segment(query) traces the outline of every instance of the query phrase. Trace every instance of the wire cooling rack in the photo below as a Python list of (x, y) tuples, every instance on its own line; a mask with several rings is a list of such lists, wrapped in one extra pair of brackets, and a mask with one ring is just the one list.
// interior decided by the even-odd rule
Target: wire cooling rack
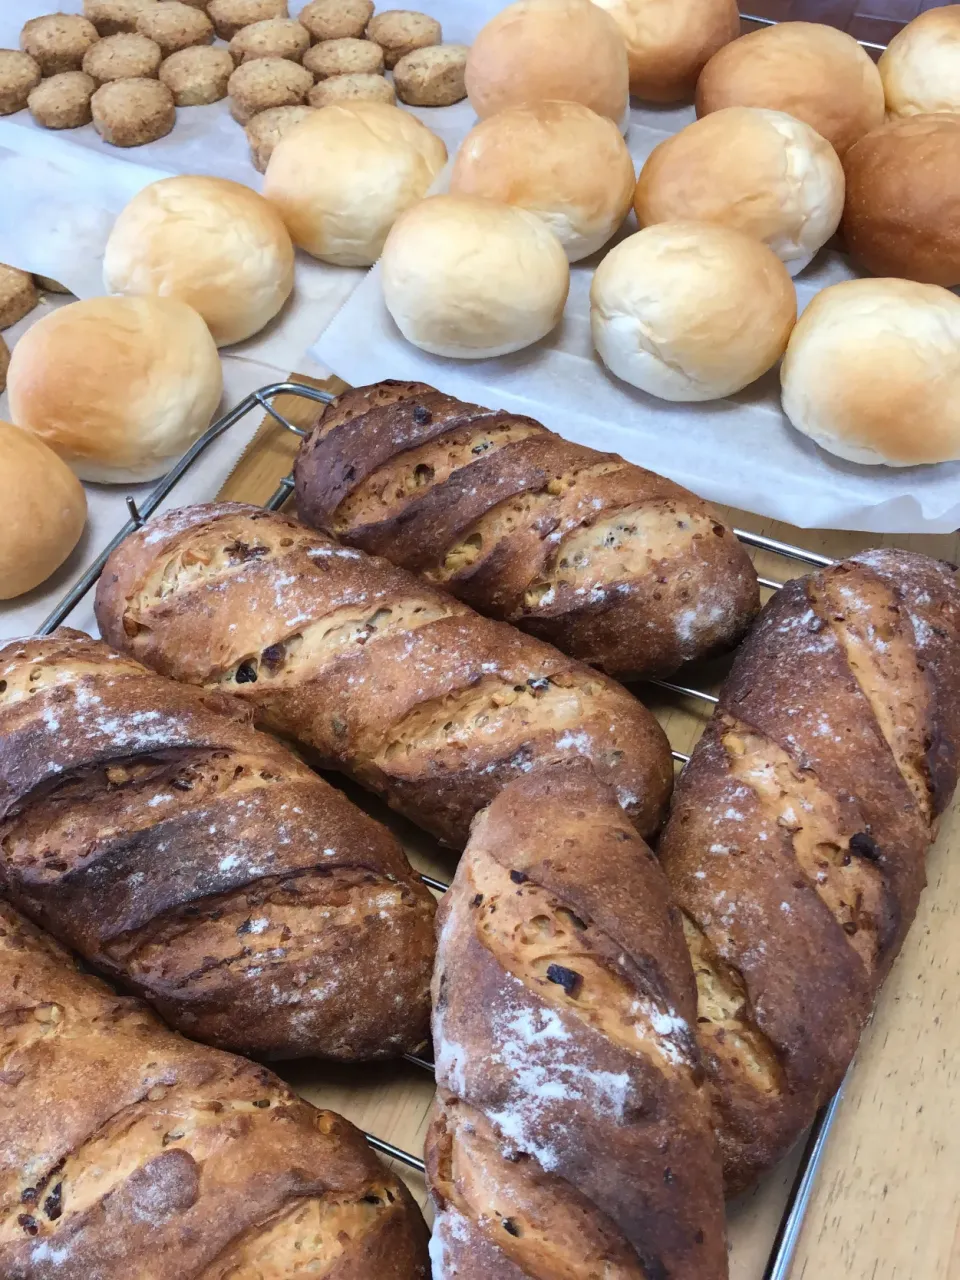
[[(208, 429), (138, 506), (132, 497), (127, 497), (128, 520), (39, 627), (38, 634), (48, 634), (62, 624), (95, 585), (111, 552), (165, 503), (186, 473), (199, 461), (211, 444), (251, 414), (265, 412), (281, 426), (300, 438), (308, 433), (289, 420), (273, 403), (280, 396), (293, 396), (322, 405), (330, 402), (334, 396), (322, 390), (294, 382), (279, 382), (254, 391)], [(762, 1280), (786, 1280), (839, 1099), (840, 1093), (817, 1116), (809, 1135)], [(734, 529), (736, 536), (745, 544), (805, 566), (826, 567), (834, 563), (830, 558), (747, 530)], [(424, 1160), (369, 1132), (366, 1139), (377, 1151), (423, 1174)], [(667, 681), (653, 681), (658, 687), (674, 695), (696, 699), (709, 706), (717, 703), (715, 696), (703, 690)], [(264, 506), (269, 510), (279, 510), (295, 488), (292, 475), (285, 476)], [(405, 1055), (407, 1061), (432, 1075), (434, 1063), (414, 1055)], [(422, 876), (424, 883), (437, 892), (446, 891), (447, 884), (430, 876)], [(783, 585), (780, 581), (761, 576), (760, 585), (775, 591)], [(689, 758), (685, 753), (673, 750), (674, 759), (684, 764)]]

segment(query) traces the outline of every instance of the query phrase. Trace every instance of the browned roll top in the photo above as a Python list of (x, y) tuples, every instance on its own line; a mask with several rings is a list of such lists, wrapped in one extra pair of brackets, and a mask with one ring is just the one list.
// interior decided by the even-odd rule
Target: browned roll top
[(613, 674), (643, 677), (669, 674), (685, 661), (706, 657), (735, 643), (760, 607), (756, 575), (742, 546), (713, 509), (682, 487), (613, 455), (568, 442), (530, 418), (466, 403), (419, 383), (387, 381), (347, 391), (326, 408), (301, 448), (295, 469), (297, 507), (302, 519), (363, 550), (383, 556), (443, 587), (481, 612), (508, 621)]
[(700, 1035), (713, 1090), (729, 1188), (742, 1189), (783, 1155), (842, 1081), (876, 994), (912, 922), (924, 881), (924, 860), (940, 815), (956, 787), (960, 738), (960, 590), (951, 568), (918, 554), (873, 550), (788, 585), (771, 600), (738, 655), (714, 716), (679, 781), (671, 818), (661, 841), (661, 858), (684, 920), (698, 981)]
[(78, 632), (63, 630), (48, 638), (12, 642), (0, 650), (0, 886), (16, 905), (103, 972), (149, 999), (170, 1023), (196, 1039), (266, 1057), (320, 1056), (347, 1060), (397, 1055), (425, 1042), (428, 1032), (434, 903), (391, 834), (308, 769), (285, 746), (251, 728), (245, 709), (219, 694), (204, 694), (155, 675)]

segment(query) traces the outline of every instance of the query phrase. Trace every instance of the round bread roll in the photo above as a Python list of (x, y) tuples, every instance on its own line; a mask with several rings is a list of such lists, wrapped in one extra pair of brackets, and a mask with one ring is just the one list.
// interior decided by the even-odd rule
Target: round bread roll
[(51, 449), (35, 436), (9, 423), (0, 421), (0, 581), (0, 600), (9, 600), (28, 592), (49, 578), (67, 558), (79, 542), (86, 520), (86, 497), (82, 486), (72, 471)]
[(606, 256), (595, 274), (591, 289), (591, 327), (595, 349), (612, 373), (642, 390), (669, 401), (704, 401), (731, 395), (759, 378), (781, 358), (797, 316), (796, 294), (782, 261), (759, 241), (736, 230), (708, 223), (674, 222), (651, 226), (624, 240)]
[(202, 176), (177, 176), (151, 183), (134, 197), (116, 220), (107, 243), (104, 258), (104, 286), (112, 293), (179, 298), (202, 316), (219, 347), (241, 341), (260, 331), (280, 310), (292, 291), (294, 279), (294, 249), (286, 229), (274, 206), (250, 188), (227, 180)]
[(875, 275), (896, 276), (948, 287), (960, 286), (960, 115), (941, 113), (932, 115), (900, 117), (861, 139), (843, 158), (848, 190), (842, 227), (846, 244), (853, 257)]
[(763, 107), (787, 112), (810, 125), (833, 145), (841, 157), (856, 140), (884, 121), (884, 93), (878, 70), (864, 49), (850, 36), (830, 26), (803, 22), (784, 22), (740, 37), (717, 52), (704, 67), (696, 87), (696, 108), (698, 117), (728, 106)]
[(816, 295), (803, 313), (791, 337), (781, 371), (783, 408), (792, 425), (830, 452), (849, 461), (871, 465), (907, 466), (960, 459), (960, 298), (942, 287), (895, 279), (861, 279), (830, 286)]
[(692, 100), (700, 72), (712, 55), (740, 35), (740, 19), (736, 0), (593, 0), (609, 13), (621, 31), (627, 47), (631, 94), (651, 102), (670, 103)]
[(307, 105), (297, 105), (269, 109), (254, 116), (245, 128), (246, 134), (250, 148), (252, 163), (259, 173), (265, 173), (269, 160), (276, 145), (283, 136), (313, 112), (314, 108)]
[(142, 482), (160, 477), (209, 425), (222, 395), (222, 371), (214, 340), (199, 314), (178, 299), (149, 297), (101, 297), (68, 304), (46, 315), (22, 335), (12, 354), (8, 377), (9, 411), (17, 424), (35, 433), (60, 455), (83, 480), (110, 483)]
[(279, 211), (295, 243), (316, 258), (342, 266), (371, 266), (379, 257), (388, 231), (399, 215), (424, 196), (446, 161), (446, 149), (442, 141), (409, 113), (386, 103), (358, 101), (332, 104), (321, 108), (283, 137), (273, 151), (265, 176), (264, 193)]
[(705, 116), (659, 144), (643, 164), (633, 202), (640, 226), (691, 219), (727, 225), (764, 241), (786, 264), (792, 275), (803, 269), (837, 229), (844, 206), (844, 173), (834, 148), (808, 125), (784, 112), (748, 107), (730, 107)]
[(893, 117), (942, 112), (960, 112), (960, 5), (955, 4), (932, 9), (922, 13), (895, 35), (880, 58), (878, 66), (885, 95), (887, 113)]
[(450, 189), (453, 193), (486, 197), (522, 207), (539, 216), (558, 237), (571, 263), (596, 252), (617, 231), (629, 209), (635, 180), (632, 160), (623, 138), (611, 120), (576, 102), (540, 102), (505, 110), (479, 123), (465, 138), (452, 170)]
[(117, 34), (100, 40), (89, 49), (83, 59), (83, 71), (100, 84), (114, 80), (139, 77), (150, 78), (157, 75), (163, 56), (159, 45), (147, 37), (135, 32)]
[(394, 87), (383, 75), (371, 74), (345, 74), (326, 78), (311, 88), (307, 95), (307, 103), (314, 108), (320, 108), (338, 102), (352, 102), (361, 101), (394, 104), (396, 99)]
[(383, 50), (372, 41), (350, 37), (321, 41), (309, 49), (303, 58), (303, 65), (319, 80), (346, 74), (381, 74), (385, 68)]
[(79, 128), (92, 120), (92, 100), (97, 88), (97, 82), (92, 76), (82, 71), (67, 71), (45, 79), (31, 92), (28, 102), (30, 113), (40, 126), (53, 130)]
[(36, 61), (27, 54), (16, 50), (0, 49), (0, 115), (12, 114), (21, 110), (27, 105), (29, 94), (41, 82), (41, 71)]
[(162, 62), (159, 72), (159, 79), (170, 91), (177, 107), (207, 105), (219, 101), (227, 96), (229, 79), (235, 68), (234, 60), (228, 50), (211, 46), (192, 46), (173, 53)]
[(544, 100), (577, 101), (620, 125), (625, 121), (629, 98), (627, 57), (623, 38), (613, 20), (589, 0), (518, 0), (498, 13), (478, 34), (468, 56), (465, 79), (468, 98), (481, 120), (508, 107)]
[(561, 319), (569, 285), (569, 267), (561, 245), (542, 220), (527, 210), (487, 199), (452, 194), (433, 196), (412, 207), (396, 222), (385, 242), (381, 266), (384, 303), (404, 337), (416, 346), (435, 355), (468, 359), (499, 356), (522, 349), (547, 335)]

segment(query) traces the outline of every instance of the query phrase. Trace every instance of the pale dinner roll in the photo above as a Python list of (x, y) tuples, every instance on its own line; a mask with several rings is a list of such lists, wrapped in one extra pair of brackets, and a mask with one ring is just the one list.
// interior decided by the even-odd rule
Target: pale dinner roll
[(454, 165), (449, 189), (454, 193), (487, 197), (524, 208), (540, 217), (559, 239), (572, 263), (597, 251), (617, 231), (629, 209), (634, 185), (633, 163), (624, 140), (612, 121), (575, 102), (541, 102), (504, 110), (479, 123), (465, 138)]
[(338, 102), (321, 108), (283, 136), (273, 150), (265, 176), (263, 192), (280, 213), (295, 244), (321, 260), (343, 266), (371, 266), (380, 255), (386, 235), (399, 215), (424, 196), (446, 161), (446, 149), (442, 141), (414, 117), (395, 106), (377, 101)]
[(960, 286), (960, 115), (942, 113), (898, 118), (861, 139), (843, 158), (848, 188), (842, 228), (846, 245), (856, 261), (876, 275), (898, 276), (948, 287)]
[(730, 228), (705, 223), (677, 222), (652, 225), (623, 241), (606, 256), (595, 273), (591, 289), (591, 327), (594, 344), (605, 365), (620, 378), (646, 392), (670, 401), (705, 401), (730, 395), (756, 380), (780, 359), (796, 319), (796, 294), (783, 263), (760, 241)]
[(878, 66), (885, 95), (887, 112), (894, 117), (940, 112), (960, 112), (960, 5), (948, 5), (923, 12), (894, 36), (879, 60)]
[(785, 111), (810, 125), (834, 146), (841, 156), (860, 137), (884, 121), (884, 93), (878, 70), (866, 52), (852, 37), (830, 26), (804, 22), (783, 22), (743, 36), (719, 50), (704, 67), (696, 88), (696, 106), (698, 117), (729, 106), (753, 106)]
[(960, 459), (960, 298), (942, 287), (895, 279), (861, 279), (832, 285), (816, 295), (803, 313), (791, 337), (781, 371), (783, 409), (792, 424), (826, 450), (849, 461), (871, 465), (906, 466)]
[(631, 94), (648, 101), (670, 103), (692, 100), (700, 71), (713, 54), (740, 35), (740, 19), (736, 0), (593, 0), (609, 13), (621, 31), (627, 47)]
[(86, 521), (86, 495), (76, 476), (52, 450), (33, 434), (0, 420), (0, 600), (8, 600), (21, 595), (42, 583), (64, 562), (78, 543)]
[(111, 483), (148, 481), (162, 475), (209, 425), (222, 395), (222, 370), (214, 341), (200, 315), (178, 299), (146, 297), (101, 297), (68, 304), (44, 316), (21, 336), (13, 351), (8, 376), (9, 409), (16, 423), (38, 435), (66, 461), (83, 480)]
[(242, 341), (261, 330), (279, 311), (292, 291), (294, 279), (294, 250), (288, 232), (273, 205), (245, 185), (218, 178), (185, 175), (162, 179), (142, 189), (120, 214), (109, 236), (104, 257), (104, 284), (110, 293), (175, 297), (193, 307), (206, 322), (218, 346)]
[(411, 343), (432, 354), (457, 358), (495, 357), (516, 351), (543, 338), (560, 321), (569, 287), (569, 267), (561, 245), (541, 219), (523, 209), (477, 197), (438, 195), (416, 204), (395, 223), (384, 247), (381, 266), (384, 303), (403, 335)]
[(837, 229), (844, 206), (844, 173), (834, 148), (808, 125), (782, 112), (758, 108), (730, 107), (704, 117), (659, 144), (644, 163), (636, 188), (634, 207), (640, 226), (679, 220), (701, 220), (733, 227), (762, 240), (783, 260), (793, 275), (802, 270)]
[(590, 0), (518, 0), (498, 13), (477, 35), (467, 59), (465, 82), (470, 104), (481, 119), (512, 106), (543, 100), (577, 101), (620, 124), (624, 123), (629, 100), (627, 56), (623, 38), (614, 21)]

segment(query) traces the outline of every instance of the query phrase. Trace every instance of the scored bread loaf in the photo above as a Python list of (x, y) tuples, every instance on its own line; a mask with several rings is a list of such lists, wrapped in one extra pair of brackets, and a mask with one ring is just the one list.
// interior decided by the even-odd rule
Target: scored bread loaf
[(741, 544), (712, 508), (685, 489), (622, 458), (568, 442), (528, 417), (466, 403), (421, 383), (388, 381), (347, 391), (325, 408), (300, 449), (294, 473), (299, 517), (346, 542), (423, 575), (483, 613), (509, 621), (610, 674), (638, 677), (665, 676), (684, 663), (731, 647), (746, 629), (761, 604), (756, 574)]
[(629, 824), (611, 792), (582, 761), (565, 763), (511, 783), (475, 821), (466, 851), (438, 913), (439, 944), (434, 983), (434, 1041), (438, 1087), (426, 1146), (427, 1176), (438, 1211), (431, 1250), (434, 1280), (587, 1280), (719, 1280), (727, 1275), (721, 1167), (695, 1035), (696, 989), (680, 921), (658, 862)]
[(194, 1045), (166, 1029), (137, 999), (119, 998), (100, 981), (77, 971), (67, 954), (6, 903), (0, 903), (0, 1017), (3, 1027), (3, 1062), (0, 1083), (0, 1190), (4, 1212), (0, 1233), (0, 1272), (6, 1280), (276, 1280), (297, 1274), (367, 1280), (425, 1280), (428, 1274), (426, 1228), (406, 1188), (377, 1161), (359, 1132), (339, 1115), (308, 1106), (267, 1069), (217, 1050)]
[(110, 643), (178, 680), (229, 693), (251, 704), (262, 725), (310, 745), (324, 766), (345, 771), (447, 844), (463, 847), (471, 819), (510, 778), (558, 758), (585, 754), (609, 783), (643, 835), (659, 828), (673, 783), (669, 742), (649, 711), (612, 680), (505, 624), (490, 621), (412, 575), (284, 517), (250, 506), (226, 502), (167, 513), (130, 536), (110, 557), (98, 587), (96, 607), (100, 629)]
[(912, 921), (924, 882), (924, 856), (956, 784), (960, 741), (960, 589), (951, 567), (916, 554), (880, 549), (787, 584), (769, 603), (737, 656), (712, 720), (682, 775), (659, 852), (687, 933), (699, 987), (698, 1023), (731, 1192), (744, 1188), (783, 1155), (842, 1081), (878, 989)]
[(0, 649), (0, 888), (19, 908), (105, 974), (150, 1001), (171, 1024), (195, 1039), (269, 1058), (311, 1056), (355, 1061), (413, 1051), (428, 1038), (434, 903), (391, 834), (311, 771), (285, 747), (249, 725), (249, 712), (225, 697), (198, 692), (157, 676), (81, 633), (61, 629), (49, 638), (14, 641)]

